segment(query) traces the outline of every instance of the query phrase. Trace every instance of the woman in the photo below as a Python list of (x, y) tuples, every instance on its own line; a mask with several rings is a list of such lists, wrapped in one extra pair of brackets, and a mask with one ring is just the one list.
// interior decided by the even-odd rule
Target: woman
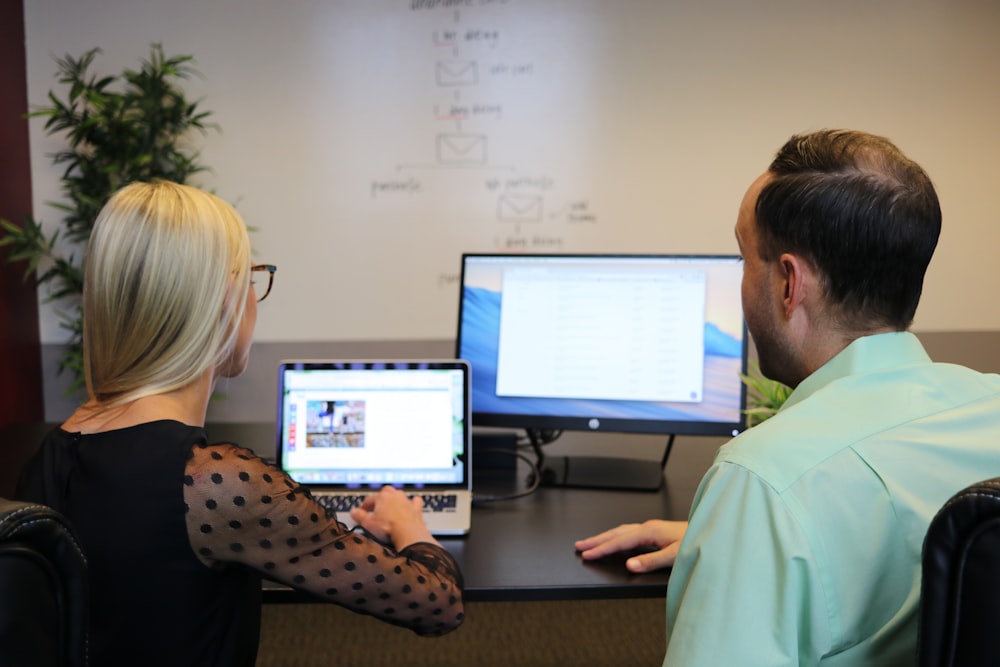
[(186, 185), (134, 183), (117, 192), (100, 213), (91, 235), (84, 267), (84, 369), (89, 400), (48, 436), (22, 476), (18, 497), (52, 506), (70, 518), (89, 560), (91, 591), (91, 652), (93, 665), (254, 665), (259, 638), (261, 575), (423, 634), (442, 634), (463, 622), (462, 580), (457, 565), (424, 526), (419, 502), (390, 487), (351, 514), (365, 532), (351, 532), (329, 515), (296, 483), (249, 451), (228, 443), (210, 444), (204, 428), (208, 400), (218, 377), (235, 377), (245, 370), (257, 315), (257, 299), (251, 283), (260, 271), (268, 289), (275, 267), (252, 267), (248, 233), (238, 213), (221, 199)]

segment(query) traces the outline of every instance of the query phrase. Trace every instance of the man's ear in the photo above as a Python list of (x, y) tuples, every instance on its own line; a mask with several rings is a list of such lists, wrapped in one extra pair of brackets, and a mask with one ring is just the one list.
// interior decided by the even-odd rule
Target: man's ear
[(801, 257), (788, 253), (780, 255), (778, 264), (780, 272), (779, 276), (783, 290), (783, 306), (786, 317), (790, 318), (794, 311), (802, 306), (807, 296), (809, 283), (812, 279), (812, 272), (807, 264)]

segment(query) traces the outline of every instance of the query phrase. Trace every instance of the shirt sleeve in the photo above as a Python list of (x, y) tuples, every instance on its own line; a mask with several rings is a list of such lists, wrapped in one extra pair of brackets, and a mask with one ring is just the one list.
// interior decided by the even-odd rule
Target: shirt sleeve
[(713, 667), (724, 664), (745, 667), (816, 665), (830, 646), (827, 600), (807, 535), (779, 494), (741, 466), (723, 462), (710, 469), (700, 487), (691, 514), (691, 519), (668, 583), (667, 600), (667, 649), (664, 666)]
[(351, 532), (313, 499), (307, 490), (245, 448), (226, 445), (194, 445), (185, 471), (184, 498), (187, 505), (186, 521), (192, 550), (209, 567), (222, 567), (231, 562), (251, 567), (269, 578), (359, 612), (414, 630), (421, 635), (443, 634), (461, 625), (464, 615), (461, 572), (451, 555), (437, 544), (417, 543), (398, 552), (362, 533)]

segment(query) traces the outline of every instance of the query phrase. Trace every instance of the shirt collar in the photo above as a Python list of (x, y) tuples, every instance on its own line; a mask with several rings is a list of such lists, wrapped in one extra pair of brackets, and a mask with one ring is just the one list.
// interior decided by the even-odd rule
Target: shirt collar
[(843, 350), (801, 382), (788, 398), (782, 408), (798, 403), (834, 381), (847, 376), (888, 368), (914, 364), (927, 363), (931, 361), (918, 338), (910, 332), (903, 331), (865, 336), (854, 340)]

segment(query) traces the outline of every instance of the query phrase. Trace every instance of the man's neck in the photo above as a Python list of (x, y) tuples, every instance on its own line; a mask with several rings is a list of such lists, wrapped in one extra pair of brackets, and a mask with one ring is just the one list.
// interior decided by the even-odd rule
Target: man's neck
[(847, 332), (831, 330), (824, 331), (825, 335), (817, 334), (806, 347), (803, 357), (803, 374), (799, 381), (804, 379), (823, 366), (840, 353), (856, 340), (864, 337), (886, 333), (892, 333), (898, 331), (890, 327), (879, 327), (861, 331), (855, 331)]

